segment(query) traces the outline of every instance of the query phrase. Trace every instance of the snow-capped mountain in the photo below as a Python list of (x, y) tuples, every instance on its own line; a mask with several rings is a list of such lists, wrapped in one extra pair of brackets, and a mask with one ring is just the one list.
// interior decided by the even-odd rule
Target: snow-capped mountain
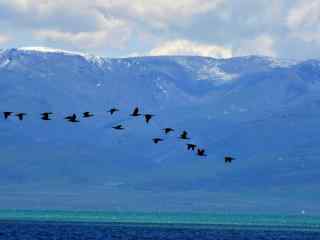
[[(89, 208), (131, 210), (206, 211), (260, 211), (269, 210), (294, 212), (302, 209), (320, 213), (320, 209), (315, 202), (320, 200), (317, 188), (319, 182), (320, 104), (320, 60), (310, 60), (302, 62), (258, 56), (218, 59), (199, 57), (144, 57), (112, 59), (84, 54), (44, 48), (1, 49), (0, 56), (0, 89), (1, 111), (27, 112), (27, 116), (22, 122), (13, 117), (0, 120), (1, 168), (0, 182), (3, 186), (0, 191), (2, 207), (27, 208)], [(208, 158), (200, 158), (186, 150), (185, 143), (178, 140), (177, 136), (183, 130), (188, 130), (193, 142), (206, 149)], [(134, 119), (128, 116), (135, 106), (140, 106), (142, 112), (157, 115), (148, 126), (142, 119)], [(72, 113), (80, 114), (89, 110), (96, 115), (73, 125), (63, 120), (65, 116)], [(53, 111), (53, 121), (40, 121), (40, 112)], [(238, 159), (231, 165), (224, 165), (223, 155), (233, 155)], [(164, 136), (161, 130), (164, 126), (176, 128), (174, 135)], [(158, 145), (152, 144), (151, 137), (165, 137), (165, 142)], [(120, 122), (127, 128), (121, 132), (114, 131), (111, 127)], [(106, 111), (113, 106), (122, 110), (113, 116), (108, 115)]]

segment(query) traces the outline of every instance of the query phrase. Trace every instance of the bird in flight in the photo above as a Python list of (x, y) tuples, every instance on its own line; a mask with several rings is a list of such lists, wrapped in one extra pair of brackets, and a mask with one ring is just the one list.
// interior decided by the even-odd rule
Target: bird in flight
[(130, 116), (137, 117), (137, 116), (141, 116), (140, 112), (139, 114), (139, 109), (137, 106), (133, 111), (131, 115), (130, 113)]
[(188, 133), (185, 131), (184, 130), (180, 136), (180, 139), (187, 140), (191, 139), (188, 137)]
[(165, 128), (163, 129), (165, 132), (165, 134), (167, 134), (174, 131), (174, 129), (170, 128)]
[(27, 115), (26, 113), (25, 113), (17, 113), (16, 115), (21, 122), (26, 114)]
[(95, 115), (89, 112), (84, 112), (83, 114), (83, 118), (87, 118), (92, 117)]
[(64, 118), (68, 120), (68, 121), (74, 123), (79, 122), (81, 121), (77, 120), (77, 118), (76, 114), (73, 114)]
[(235, 158), (228, 156), (226, 156), (224, 157), (225, 163), (231, 163), (234, 159), (235, 161)]
[(203, 149), (197, 149), (197, 155), (200, 156), (208, 156), (205, 154), (205, 150)]
[(154, 115), (152, 114), (146, 114), (144, 115), (146, 123), (150, 123), (148, 122), (150, 121), (153, 116), (154, 118)]
[(65, 119), (69, 120), (72, 119), (76, 119), (76, 114), (72, 114), (74, 115), (70, 115), (64, 118)]
[(14, 112), (3, 112), (4, 118), (7, 119), (8, 119), (8, 117)]
[(112, 108), (108, 111), (106, 111), (110, 113), (110, 115), (112, 115), (116, 112), (120, 111), (120, 110), (116, 108)]
[(112, 126), (113, 129), (120, 130), (124, 130), (124, 128), (121, 124), (113, 127)]
[(190, 150), (194, 151), (197, 146), (198, 145), (192, 144), (185, 144), (187, 145), (187, 149)]
[(163, 139), (159, 138), (153, 138), (152, 141), (156, 144), (157, 144), (162, 141), (165, 141)]
[(54, 113), (51, 112), (45, 112), (40, 115), (42, 115), (41, 119), (44, 120), (48, 120), (46, 121), (51, 120), (49, 116), (50, 115)]

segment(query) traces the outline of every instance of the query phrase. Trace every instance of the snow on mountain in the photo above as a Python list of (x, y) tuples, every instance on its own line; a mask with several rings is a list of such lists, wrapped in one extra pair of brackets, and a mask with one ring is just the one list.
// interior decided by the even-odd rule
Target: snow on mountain
[(55, 49), (46, 47), (20, 47), (22, 48), (18, 48), (18, 51), (34, 52), (49, 53), (57, 53), (73, 55), (85, 55), (85, 54), (77, 52), (68, 51), (59, 49)]
[(90, 54), (78, 52), (68, 51), (59, 49), (55, 49), (46, 47), (21, 47), (16, 49), (18, 50), (16, 51), (23, 52), (33, 54), (48, 54), (46, 53), (59, 54), (73, 56), (80, 56), (87, 60), (87, 61), (95, 63), (99, 65), (102, 65), (104, 61), (105, 60), (101, 57)]
[[(318, 181), (320, 132), (319, 128), (320, 108), (320, 61), (314, 60), (300, 62), (257, 56), (222, 59), (177, 56), (141, 57), (114, 59), (44, 48), (3, 49), (0, 53), (0, 91), (1, 111), (28, 112), (26, 119), (22, 123), (13, 117), (8, 120), (0, 119), (1, 169), (0, 181), (4, 187), (0, 189), (2, 207), (32, 208), (37, 199), (41, 199), (42, 209), (51, 206), (50, 202), (55, 201), (55, 208), (76, 208), (131, 209), (133, 198), (138, 203), (138, 210), (152, 210), (159, 209), (188, 211), (197, 210), (224, 211), (226, 196), (230, 201), (230, 209), (242, 211), (259, 211), (259, 205), (264, 209), (294, 212), (296, 206), (310, 206), (310, 211), (320, 212), (319, 207), (312, 202), (320, 200), (317, 190)], [(183, 130), (188, 130), (193, 142), (207, 150), (208, 158), (199, 158), (185, 149), (185, 143), (179, 141), (176, 136)], [(96, 117), (82, 120), (79, 124), (71, 125), (62, 119), (68, 114), (75, 113), (79, 115), (85, 111), (93, 111)], [(134, 119), (127, 116), (135, 106), (140, 106), (142, 113), (153, 113), (157, 116), (147, 126), (142, 119)], [(39, 114), (45, 111), (54, 111), (53, 121), (45, 122), (39, 119)], [(230, 166), (224, 164), (223, 157), (230, 154), (238, 159)], [(160, 128), (171, 127), (177, 129), (173, 135), (164, 136)], [(113, 131), (111, 127), (119, 123), (123, 124), (127, 130), (120, 132)], [(162, 144), (154, 145), (150, 139), (159, 136), (166, 138)], [(105, 110), (117, 106), (121, 111), (111, 117)], [(285, 206), (276, 204), (275, 199), (283, 199)], [(122, 182), (114, 186), (105, 183)], [(248, 203), (255, 200), (255, 207)], [(212, 205), (213, 198), (216, 204)]]

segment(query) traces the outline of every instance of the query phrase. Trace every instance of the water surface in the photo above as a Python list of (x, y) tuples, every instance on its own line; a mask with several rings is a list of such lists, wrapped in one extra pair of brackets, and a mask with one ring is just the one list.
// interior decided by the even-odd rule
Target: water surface
[(303, 240), (320, 239), (320, 218), (313, 216), (287, 216), (265, 215), (227, 215), (184, 213), (118, 213), (96, 212), (88, 212), (80, 211), (76, 212), (64, 211), (26, 211), (0, 210), (0, 239), (6, 239), (10, 240), (17, 239), (199, 239), (203, 240), (210, 239), (222, 239), (226, 240), (231, 239), (248, 240), (263, 239), (267, 240), (272, 239), (280, 239), (284, 240), (295, 239)]

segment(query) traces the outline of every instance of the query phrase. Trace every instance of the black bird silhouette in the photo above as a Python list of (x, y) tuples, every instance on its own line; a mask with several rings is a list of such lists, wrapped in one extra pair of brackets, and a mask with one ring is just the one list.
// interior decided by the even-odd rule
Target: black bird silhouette
[(184, 130), (180, 136), (180, 139), (187, 140), (191, 139), (188, 137), (188, 133), (185, 131)]
[(139, 114), (139, 109), (137, 106), (133, 111), (131, 115), (130, 113), (130, 116), (137, 117), (137, 116), (141, 116), (140, 112)]
[(83, 114), (83, 118), (87, 118), (92, 117), (95, 115), (89, 112), (84, 112)]
[(198, 145), (192, 144), (185, 144), (187, 145), (187, 149), (190, 150), (194, 151), (197, 146)]
[(165, 141), (163, 139), (159, 138), (153, 138), (152, 141), (156, 144), (157, 144), (162, 141)]
[(44, 120), (48, 120), (46, 121), (51, 120), (49, 117), (49, 115), (54, 114), (51, 112), (45, 112), (40, 115), (42, 115), (41, 119)]
[(7, 119), (8, 119), (8, 117), (14, 112), (3, 112), (4, 118)]
[(205, 150), (203, 149), (197, 149), (197, 155), (200, 156), (208, 156), (205, 154)]
[(113, 129), (120, 130), (124, 130), (124, 128), (121, 124), (113, 127), (112, 126)]
[(152, 114), (146, 114), (144, 115), (146, 123), (150, 123), (149, 122), (154, 115)]
[(74, 119), (76, 119), (76, 114), (71, 114), (73, 115), (70, 115), (64, 118), (65, 119), (69, 120)]
[(163, 129), (165, 132), (165, 134), (167, 134), (175, 130), (171, 128), (165, 128)]
[(16, 115), (21, 122), (26, 114), (27, 115), (26, 113), (25, 113), (17, 113)]
[(234, 158), (229, 156), (225, 156), (224, 159), (225, 159), (225, 163), (230, 163), (234, 160), (236, 159)]
[(120, 110), (116, 108), (111, 108), (108, 112), (112, 115), (116, 112), (117, 112)]
[(73, 115), (65, 117), (65, 119), (69, 120), (67, 121), (74, 123), (79, 122), (81, 121), (77, 120), (77, 118), (76, 114), (73, 114)]
[(76, 123), (81, 122), (79, 120), (75, 119), (71, 119), (67, 121), (70, 121), (68, 122)]

